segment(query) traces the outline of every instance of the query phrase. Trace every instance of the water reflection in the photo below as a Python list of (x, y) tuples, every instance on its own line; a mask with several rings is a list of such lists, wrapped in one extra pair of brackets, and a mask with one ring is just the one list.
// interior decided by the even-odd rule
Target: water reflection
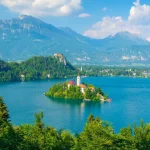
[[(44, 112), (46, 113), (46, 115), (50, 113), (51, 118), (52, 118), (53, 115), (53, 119), (47, 120), (46, 118), (45, 121), (47, 123), (52, 121), (56, 125), (55, 126), (55, 127), (60, 128), (66, 128), (66, 126), (69, 130), (71, 127), (72, 132), (78, 132), (82, 131), (82, 130), (89, 115), (91, 113), (95, 114), (100, 115), (101, 111), (101, 106), (104, 105), (100, 103), (102, 102), (91, 102), (80, 100), (61, 99), (56, 99), (47, 97), (48, 100), (51, 105), (53, 105), (53, 109), (56, 105), (57, 106), (57, 110), (55, 110), (55, 115), (54, 112), (50, 110), (48, 112)], [(47, 118), (47, 116), (44, 117)], [(60, 124), (61, 122), (61, 126)]]
[(89, 101), (77, 100), (73, 99), (75, 100), (71, 99), (63, 99), (53, 98), (47, 97), (48, 99), (54, 103), (65, 105), (73, 107), (71, 106), (77, 106), (82, 109), (85, 109), (86, 107), (90, 108), (88, 107), (99, 107), (100, 108), (102, 104), (106, 103), (105, 102), (95, 101)]

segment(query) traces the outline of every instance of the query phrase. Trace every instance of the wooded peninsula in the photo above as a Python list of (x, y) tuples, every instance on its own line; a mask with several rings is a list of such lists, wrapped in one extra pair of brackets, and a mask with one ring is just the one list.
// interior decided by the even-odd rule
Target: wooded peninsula
[(36, 56), (29, 59), (25, 61), (19, 62), (5, 62), (1, 60), (0, 61), (0, 82), (5, 82), (24, 81), (38, 80), (47, 79), (68, 78), (76, 76), (77, 72), (77, 69), (70, 64), (62, 54), (54, 54), (54, 56), (45, 57), (41, 56)]

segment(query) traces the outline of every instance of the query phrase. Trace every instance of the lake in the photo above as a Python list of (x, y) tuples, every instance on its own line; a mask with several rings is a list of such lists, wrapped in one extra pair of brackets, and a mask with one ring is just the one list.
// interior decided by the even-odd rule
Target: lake
[(105, 93), (108, 94), (112, 101), (111, 103), (91, 102), (85, 102), (77, 100), (57, 100), (51, 99), (43, 95), (51, 86), (59, 82), (63, 82), (66, 80), (59, 80), (39, 81), (29, 82), (7, 83), (0, 83), (0, 94), (4, 99), (9, 111), (11, 118), (12, 123), (16, 125), (27, 123), (34, 123), (34, 114), (42, 110), (44, 113), (44, 120), (45, 124), (53, 126), (58, 129), (68, 129), (74, 133), (81, 132), (88, 117), (91, 112), (95, 116), (99, 116), (102, 120), (106, 120), (110, 122), (114, 127), (116, 132), (119, 132), (120, 128), (127, 126), (134, 123), (134, 122), (139, 123), (141, 118), (146, 122), (150, 122), (150, 79), (138, 78), (114, 77), (89, 77), (81, 79), (84, 82), (90, 83), (96, 86), (100, 86)]

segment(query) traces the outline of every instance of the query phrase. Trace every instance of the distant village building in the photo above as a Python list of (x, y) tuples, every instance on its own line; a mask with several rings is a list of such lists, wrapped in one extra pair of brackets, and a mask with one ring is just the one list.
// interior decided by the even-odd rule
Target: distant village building
[(49, 74), (46, 76), (49, 78), (52, 76)]
[(24, 81), (25, 79), (25, 75), (22, 74), (21, 76), (21, 80)]
[(25, 76), (26, 75), (21, 75), (21, 78), (24, 78)]
[(133, 73), (133, 76), (136, 76), (136, 73)]

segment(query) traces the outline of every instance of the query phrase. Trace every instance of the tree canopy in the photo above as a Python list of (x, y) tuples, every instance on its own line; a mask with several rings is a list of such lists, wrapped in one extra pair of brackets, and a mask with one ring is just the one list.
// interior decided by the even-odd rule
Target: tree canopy
[(81, 85), (86, 85), (86, 89), (84, 89), (84, 94), (81, 90), (80, 86), (74, 85), (70, 85), (72, 86), (68, 87), (68, 82), (64, 82), (66, 83), (60, 83), (56, 84), (50, 88), (48, 92), (45, 93), (45, 95), (53, 98), (71, 99), (84, 100), (92, 100), (94, 101), (107, 100), (108, 96), (102, 91), (100, 87), (97, 87), (97, 88), (90, 84), (88, 85), (84, 83), (84, 84)]
[(49, 57), (36, 56), (24, 61), (20, 62), (22, 63), (12, 62), (8, 63), (1, 60), (0, 61), (0, 82), (19, 81), (24, 80), (26, 81), (31, 80), (35, 80), (51, 78), (66, 78), (73, 77), (77, 75), (77, 71), (67, 60), (65, 64), (58, 59), (54, 57), (49, 56)]

